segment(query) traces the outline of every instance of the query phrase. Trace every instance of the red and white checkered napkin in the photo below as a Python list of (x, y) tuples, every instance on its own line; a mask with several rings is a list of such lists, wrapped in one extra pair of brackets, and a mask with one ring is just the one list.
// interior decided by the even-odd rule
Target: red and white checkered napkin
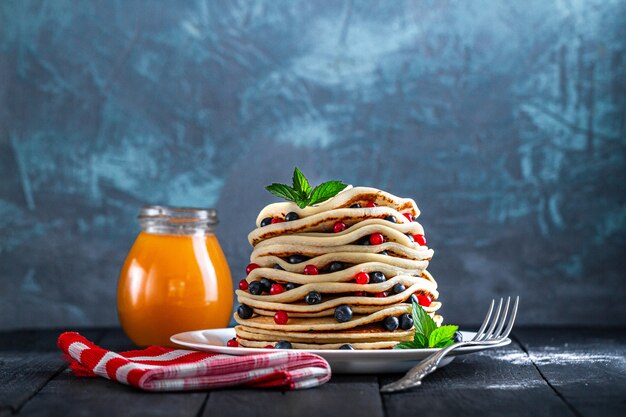
[(320, 356), (309, 353), (290, 350), (278, 350), (274, 352), (243, 356), (220, 355), (202, 352), (153, 346), (145, 349), (118, 353), (105, 350), (93, 344), (78, 333), (66, 332), (58, 337), (58, 346), (66, 356), (74, 373), (80, 376), (100, 376), (148, 391), (180, 391), (209, 389), (242, 385), (261, 388), (275, 387), (285, 389), (299, 389), (315, 387), (324, 383), (331, 378), (330, 365)]

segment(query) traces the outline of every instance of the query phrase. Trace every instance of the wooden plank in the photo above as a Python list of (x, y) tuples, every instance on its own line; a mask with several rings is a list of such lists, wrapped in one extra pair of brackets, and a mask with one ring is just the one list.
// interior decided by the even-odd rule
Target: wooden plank
[[(6, 351), (21, 352), (25, 351), (34, 352), (46, 352), (57, 351), (57, 338), (64, 331), (55, 329), (47, 330), (23, 330), (4, 332), (1, 333), (0, 342), (0, 351)], [(98, 331), (90, 330), (86, 332), (91, 336), (101, 336), (104, 332)]]
[(190, 393), (148, 393), (111, 381), (101, 378), (79, 378), (65, 371), (48, 383), (37, 395), (22, 408), (20, 414), (27, 416), (48, 416), (51, 409), (59, 416), (83, 415), (108, 417), (113, 416), (196, 416), (203, 404), (207, 394), (202, 392)]
[[(56, 346), (56, 340), (61, 331), (55, 330), (40, 330), (38, 331), (26, 331), (4, 332), (0, 338), (0, 396), (0, 410), (14, 412), (18, 410), (56, 375), (67, 366)], [(86, 332), (91, 338), (98, 338), (102, 332)]]
[(302, 417), (337, 416), (348, 417), (383, 417), (383, 413), (377, 378), (373, 376), (360, 376), (336, 375), (327, 383), (317, 388), (295, 391), (275, 391), (248, 389), (233, 389), (213, 391), (210, 395), (203, 414), (206, 417), (218, 415), (222, 417), (239, 417), (243, 416)]
[(17, 411), (20, 407), (40, 390), (51, 379), (65, 368), (66, 365), (58, 353), (28, 353), (0, 352), (0, 393), (0, 410), (8, 410), (13, 412)]
[(523, 328), (515, 332), (516, 337), (542, 375), (567, 403), (581, 415), (588, 416), (626, 415), (626, 328), (564, 329), (534, 328)]
[[(24, 405), (19, 414), (30, 416), (46, 416), (50, 414), (50, 410), (54, 410), (56, 415), (65, 415), (114, 416), (118, 415), (129, 416), (196, 416), (205, 402), (207, 394), (203, 392), (185, 393), (161, 393), (157, 394), (145, 392), (102, 378), (81, 378), (73, 375), (66, 369), (50, 381), (37, 395)], [(124, 350), (132, 347), (118, 329), (107, 332), (99, 344), (103, 347), (108, 349), (120, 347)]]
[[(518, 341), (507, 347), (461, 357), (426, 379), (423, 386), (403, 393), (379, 395), (379, 386), (401, 376), (334, 376), (330, 382), (316, 389), (286, 392), (248, 389), (217, 390), (210, 393), (145, 393), (101, 378), (78, 378), (63, 370), (65, 365), (56, 349), (57, 331), (32, 331), (1, 333), (0, 343), (0, 417), (7, 417), (17, 410), (23, 415), (49, 415), (51, 410), (60, 415), (83, 413), (91, 415), (189, 415), (252, 416), (271, 415), (276, 417), (297, 415), (303, 417), (316, 415), (368, 416), (455, 415), (542, 415), (546, 414), (573, 415), (626, 415), (626, 329), (534, 329), (522, 328), (514, 332)], [(98, 342), (100, 332), (83, 333), (107, 349), (126, 350), (134, 348), (120, 330), (111, 330)]]
[[(514, 416), (558, 415), (564, 417), (574, 414), (543, 379), (526, 354), (517, 343), (514, 342), (509, 346), (458, 357), (449, 365), (436, 371), (425, 379), (422, 386), (398, 393), (382, 395), (385, 413), (389, 417), (402, 417), (430, 415), (437, 416), (459, 415), (468, 416), (503, 415)], [(394, 381), (402, 375), (380, 377), (381, 385)]]

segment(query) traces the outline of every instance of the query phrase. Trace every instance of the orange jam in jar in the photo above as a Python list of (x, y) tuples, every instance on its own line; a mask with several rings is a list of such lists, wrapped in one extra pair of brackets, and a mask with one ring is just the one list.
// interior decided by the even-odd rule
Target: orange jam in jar
[(157, 345), (174, 346), (169, 339), (174, 334), (186, 331), (226, 327), (230, 320), (233, 304), (233, 290), (230, 271), (225, 257), (214, 231), (218, 216), (214, 209), (171, 208), (160, 206), (149, 206), (141, 209), (139, 217), (141, 230), (128, 255), (121, 271), (117, 291), (117, 307), (121, 324), (128, 337), (139, 346)]

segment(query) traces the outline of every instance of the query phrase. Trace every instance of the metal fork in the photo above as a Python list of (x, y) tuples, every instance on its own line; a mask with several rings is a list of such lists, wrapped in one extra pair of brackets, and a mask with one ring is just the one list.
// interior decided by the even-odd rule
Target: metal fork
[[(482, 324), (476, 334), (471, 341), (455, 343), (431, 355), (407, 372), (404, 377), (392, 383), (383, 386), (380, 391), (384, 393), (396, 392), (420, 385), (423, 378), (437, 369), (439, 362), (448, 354), (459, 347), (470, 346), (478, 346), (493, 345), (503, 342), (512, 330), (516, 316), (519, 302), (519, 296), (516, 296), (513, 308), (509, 311), (511, 297), (507, 298), (505, 307), (502, 310), (503, 300), (501, 297), (494, 315), (495, 300), (492, 300), (486, 316)], [(508, 324), (505, 326), (507, 316), (509, 316)]]

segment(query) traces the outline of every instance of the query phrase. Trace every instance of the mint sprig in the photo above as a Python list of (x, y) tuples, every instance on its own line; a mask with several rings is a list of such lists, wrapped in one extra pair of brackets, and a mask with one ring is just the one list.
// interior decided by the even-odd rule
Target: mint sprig
[(322, 183), (314, 188), (310, 186), (309, 182), (301, 171), (296, 167), (293, 174), (292, 185), (291, 187), (285, 184), (275, 183), (265, 187), (269, 192), (279, 197), (295, 203), (302, 209), (307, 206), (317, 204), (325, 201), (333, 197), (348, 186), (341, 181), (330, 181)]
[(411, 349), (434, 348), (444, 348), (454, 343), (452, 338), (458, 329), (457, 325), (446, 325), (438, 327), (434, 321), (417, 302), (412, 302), (412, 317), (414, 322), (415, 332), (413, 341), (402, 342), (394, 346), (394, 349)]

